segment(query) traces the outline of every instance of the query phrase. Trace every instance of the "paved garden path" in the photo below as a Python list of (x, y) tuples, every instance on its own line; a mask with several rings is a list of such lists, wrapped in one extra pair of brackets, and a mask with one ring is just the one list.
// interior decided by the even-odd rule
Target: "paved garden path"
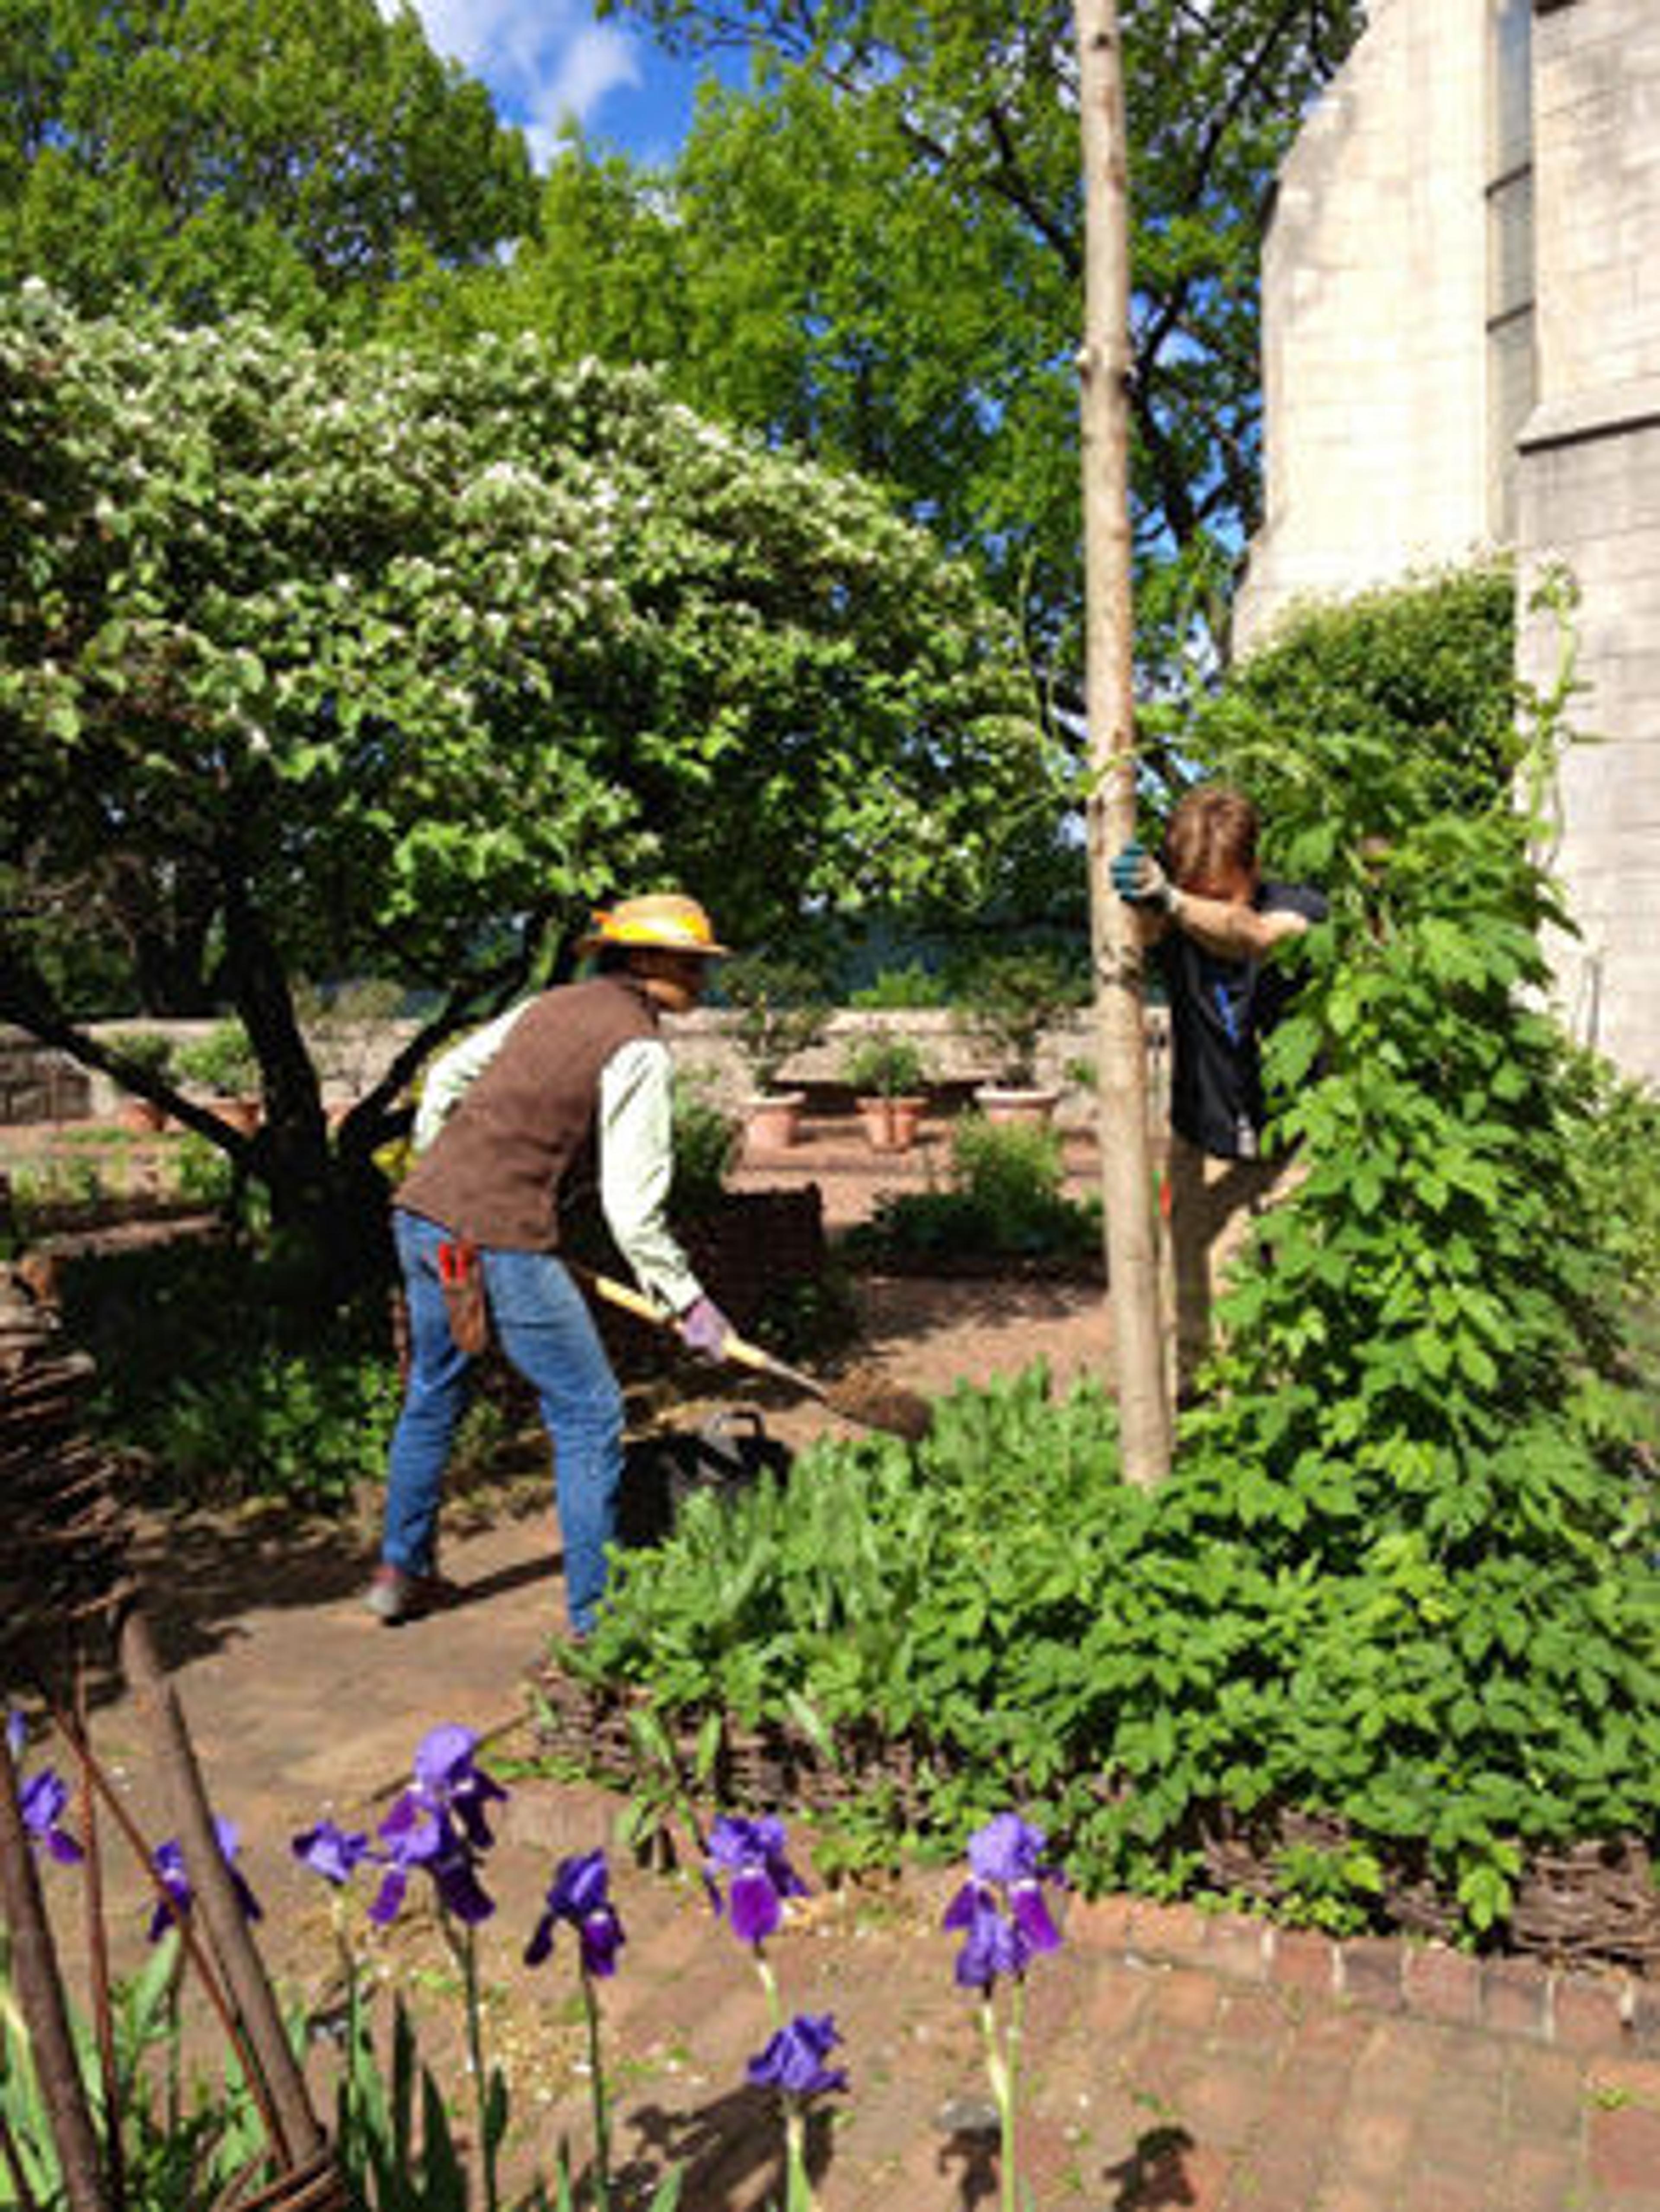
[[(1373, 1945), (1342, 1951), (1314, 1936), (1268, 1941), (1253, 1923), (1111, 1901), (1071, 1910), (1064, 1948), (1032, 1974), (1021, 2165), (1041, 2212), (1652, 2212), (1660, 2207), (1660, 2043), (1646, 2012), (1622, 2028), (1612, 1986), (1475, 1966), (1444, 1954)], [(424, 1730), (440, 1719), (470, 1723), (506, 1759), (529, 1749), (522, 1674), (557, 1614), (549, 1518), (544, 1511), (479, 1525), (451, 1543), (446, 1565), (468, 1586), (465, 1603), (427, 1620), (388, 1632), (360, 1610), (361, 1536), (329, 1531), (301, 1544), (221, 1526), (173, 1536), (154, 1571), (168, 1585), (161, 1626), (217, 1806), (242, 1828), (246, 1869), (264, 1905), (264, 1948), (282, 1984), (325, 2003), (332, 1971), (327, 1894), (290, 1861), (287, 1839), (324, 1813), (357, 1826), (378, 1818)], [(937, 1926), (952, 1878), (934, 1873), (814, 1896), (774, 1953), (787, 2007), (835, 2013), (851, 2081), (815, 2137), (822, 2212), (942, 2212), (995, 2204), (975, 2020), (951, 1979), (952, 1942)], [(687, 2161), (688, 2212), (747, 2212), (774, 2188), (776, 2134), (766, 2101), (743, 2087), (744, 2059), (766, 2040), (765, 2010), (748, 1960), (689, 1878), (641, 1871), (623, 1856), (615, 1880), (629, 1941), (606, 1997), (608, 2043), (615, 2057), (617, 2159), (641, 2178)], [(562, 2131), (580, 2160), (589, 2140), (568, 1936), (536, 1974), (518, 1958), (556, 1858), (609, 1840), (617, 1802), (591, 1789), (516, 1778), (488, 1875), (500, 1910), (482, 1932), (493, 2049), (513, 2081), (515, 2174), (550, 2159)], [(451, 2088), (454, 1972), (420, 1912), (370, 1946), (378, 1974), (409, 1995)], [(141, 1810), (149, 1796), (135, 1717), (113, 1696), (97, 1713), (96, 1738)], [(140, 1910), (128, 1875), (113, 1881), (124, 1955), (135, 1954)]]

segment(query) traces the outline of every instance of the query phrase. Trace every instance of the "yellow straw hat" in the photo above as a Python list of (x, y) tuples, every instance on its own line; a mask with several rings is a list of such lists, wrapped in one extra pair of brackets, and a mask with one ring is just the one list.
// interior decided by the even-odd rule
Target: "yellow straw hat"
[(606, 945), (651, 947), (714, 957), (725, 955), (729, 949), (715, 940), (711, 920), (700, 902), (676, 893), (657, 893), (626, 899), (593, 915), (591, 927), (577, 949), (584, 956)]

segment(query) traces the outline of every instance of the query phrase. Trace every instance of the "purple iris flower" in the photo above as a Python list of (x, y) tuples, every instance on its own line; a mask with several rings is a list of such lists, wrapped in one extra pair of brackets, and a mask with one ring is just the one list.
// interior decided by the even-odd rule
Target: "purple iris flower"
[(373, 1856), (365, 1834), (343, 1832), (331, 1820), (324, 1820), (313, 1828), (292, 1838), (293, 1854), (311, 1870), (334, 1886), (344, 1886), (358, 1864)]
[(5, 1724), (6, 1741), (14, 1762), (21, 1759), (27, 1744), (27, 1729), (21, 1708), (9, 1707), (7, 1711)]
[(506, 1802), (507, 1792), (492, 1778), (478, 1771), (475, 1764), (476, 1733), (458, 1724), (444, 1724), (430, 1731), (417, 1748), (414, 1764), (415, 1793), (427, 1803), (451, 1814), (461, 1824), (470, 1845), (476, 1850), (488, 1850), (493, 1841), (484, 1808), (491, 1802)]
[(551, 1952), (557, 1925), (561, 1922), (572, 1927), (578, 1935), (583, 1970), (587, 1975), (607, 1978), (615, 1973), (617, 1954), (627, 1937), (609, 1895), (609, 1874), (603, 1850), (563, 1858), (547, 1894), (544, 1910), (524, 1954), (525, 1965), (542, 1964)]
[(830, 2049), (841, 2039), (831, 2014), (816, 2015), (797, 2014), (773, 2035), (761, 2053), (748, 2061), (748, 2077), (754, 2086), (776, 2087), (791, 2096), (801, 2098), (845, 2087), (845, 2069), (827, 2069), (823, 2063)]
[(968, 1856), (972, 1873), (978, 1881), (1005, 1887), (1039, 1878), (1046, 1872), (1041, 1858), (1047, 1842), (1045, 1833), (1010, 1812), (999, 1814), (969, 1838)]
[(80, 1863), (84, 1855), (81, 1846), (60, 1823), (70, 1796), (67, 1785), (51, 1768), (44, 1768), (22, 1785), (20, 1804), (23, 1825), (32, 1844), (44, 1848), (62, 1864)]
[(960, 1889), (947, 1910), (942, 1924), (948, 1930), (963, 1930), (966, 1938), (955, 1964), (955, 1978), (960, 1986), (986, 1989), (1000, 1976), (1015, 1976), (1023, 1971), (1027, 1957), (1016, 1927), (1000, 1912), (991, 1893), (970, 1881)]
[(478, 1881), (477, 1858), (493, 1842), (485, 1808), (492, 1802), (506, 1802), (506, 1791), (474, 1765), (476, 1735), (464, 1727), (447, 1723), (429, 1732), (416, 1751), (414, 1785), (399, 1798), (378, 1830), (384, 1850), (376, 1855), (388, 1869), (369, 1913), (379, 1925), (392, 1921), (403, 1906), (410, 1874), (419, 1868), (430, 1875), (444, 1907), (463, 1923), (473, 1925), (491, 1916), (495, 1907)]
[(964, 1931), (965, 1941), (954, 1966), (959, 1984), (988, 1990), (999, 1975), (1021, 1976), (1033, 1956), (1059, 1948), (1061, 1939), (1045, 1897), (1044, 1884), (1063, 1885), (1064, 1876), (1043, 1859), (1047, 1838), (1043, 1832), (1009, 1813), (999, 1815), (970, 1838), (968, 1850), (970, 1877), (948, 1906), (942, 1924), (947, 1929)]
[(379, 1856), (388, 1869), (368, 1913), (376, 1924), (388, 1924), (402, 1908), (411, 1873), (420, 1869), (430, 1875), (444, 1907), (463, 1923), (475, 1925), (491, 1916), (495, 1907), (477, 1879), (475, 1850), (445, 1812), (423, 1805), (415, 1790), (403, 1794), (382, 1823), (379, 1833), (385, 1849)]
[[(170, 1901), (157, 1905), (148, 1931), (150, 1943), (158, 1942), (169, 1926), (188, 1916), (195, 1899), (185, 1869), (182, 1847), (175, 1838), (159, 1845), (154, 1856), (154, 1864)], [(215, 1815), (215, 1827), (221, 1854), (231, 1873), (236, 1898), (245, 1917), (253, 1921), (263, 1917), (263, 1911), (234, 1863), (239, 1850), (239, 1833), (233, 1822)]]
[(785, 1855), (786, 1838), (783, 1822), (772, 1815), (755, 1819), (722, 1815), (712, 1828), (705, 1879), (718, 1915), (724, 1908), (719, 1878), (727, 1877), (726, 1903), (734, 1932), (744, 1942), (759, 1945), (781, 1925), (784, 1900), (793, 1895), (806, 1895), (806, 1887), (791, 1868)]

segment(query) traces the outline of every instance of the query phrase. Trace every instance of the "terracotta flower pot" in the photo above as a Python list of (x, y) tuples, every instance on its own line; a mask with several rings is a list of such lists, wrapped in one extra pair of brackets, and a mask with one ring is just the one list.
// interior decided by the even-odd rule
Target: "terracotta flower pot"
[(221, 1096), (209, 1100), (210, 1109), (217, 1117), (229, 1127), (246, 1135), (252, 1135), (258, 1130), (262, 1117), (261, 1102), (255, 1098)]
[(745, 1149), (749, 1153), (766, 1153), (792, 1147), (798, 1142), (800, 1118), (805, 1098), (802, 1091), (763, 1094), (745, 1101), (742, 1105), (745, 1129)]
[(122, 1101), (118, 1109), (118, 1121), (122, 1129), (138, 1134), (158, 1133), (165, 1127), (167, 1120), (166, 1109), (147, 1098), (130, 1097)]
[(871, 1150), (900, 1152), (910, 1149), (916, 1142), (926, 1102), (923, 1097), (886, 1095), (861, 1096), (855, 1101)]
[(1052, 1090), (1006, 1088), (984, 1085), (975, 1092), (975, 1102), (988, 1121), (995, 1123), (1049, 1126), (1060, 1100), (1058, 1092)]

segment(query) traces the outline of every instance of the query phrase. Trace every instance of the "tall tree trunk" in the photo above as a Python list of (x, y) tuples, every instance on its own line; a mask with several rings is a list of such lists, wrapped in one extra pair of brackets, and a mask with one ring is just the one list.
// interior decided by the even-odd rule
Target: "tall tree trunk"
[(1168, 1473), (1172, 1443), (1163, 1355), (1154, 1180), (1148, 1138), (1141, 945), (1133, 911), (1112, 893), (1106, 872), (1112, 853), (1134, 833), (1136, 803), (1129, 447), (1130, 438), (1129, 205), (1122, 50), (1116, 0), (1075, 0), (1086, 212), (1084, 343), (1079, 358), (1086, 576), (1086, 672), (1091, 773), (1088, 824), (1090, 892), (1100, 1069), (1100, 1109), (1106, 1237), (1124, 1470), (1132, 1483), (1154, 1485)]
[(290, 983), (276, 946), (251, 896), (236, 848), (231, 844), (221, 861), (227, 980), (259, 1066), (264, 1118), (246, 1153), (245, 1168), (268, 1190), (273, 1224), (288, 1233), (297, 1255), (303, 1250), (317, 1270), (316, 1296), (336, 1303), (386, 1273), (390, 1259), (385, 1187), (367, 1156), (367, 1132), (355, 1133), (360, 1139), (336, 1149), (330, 1145), (317, 1071), (296, 1014)]

